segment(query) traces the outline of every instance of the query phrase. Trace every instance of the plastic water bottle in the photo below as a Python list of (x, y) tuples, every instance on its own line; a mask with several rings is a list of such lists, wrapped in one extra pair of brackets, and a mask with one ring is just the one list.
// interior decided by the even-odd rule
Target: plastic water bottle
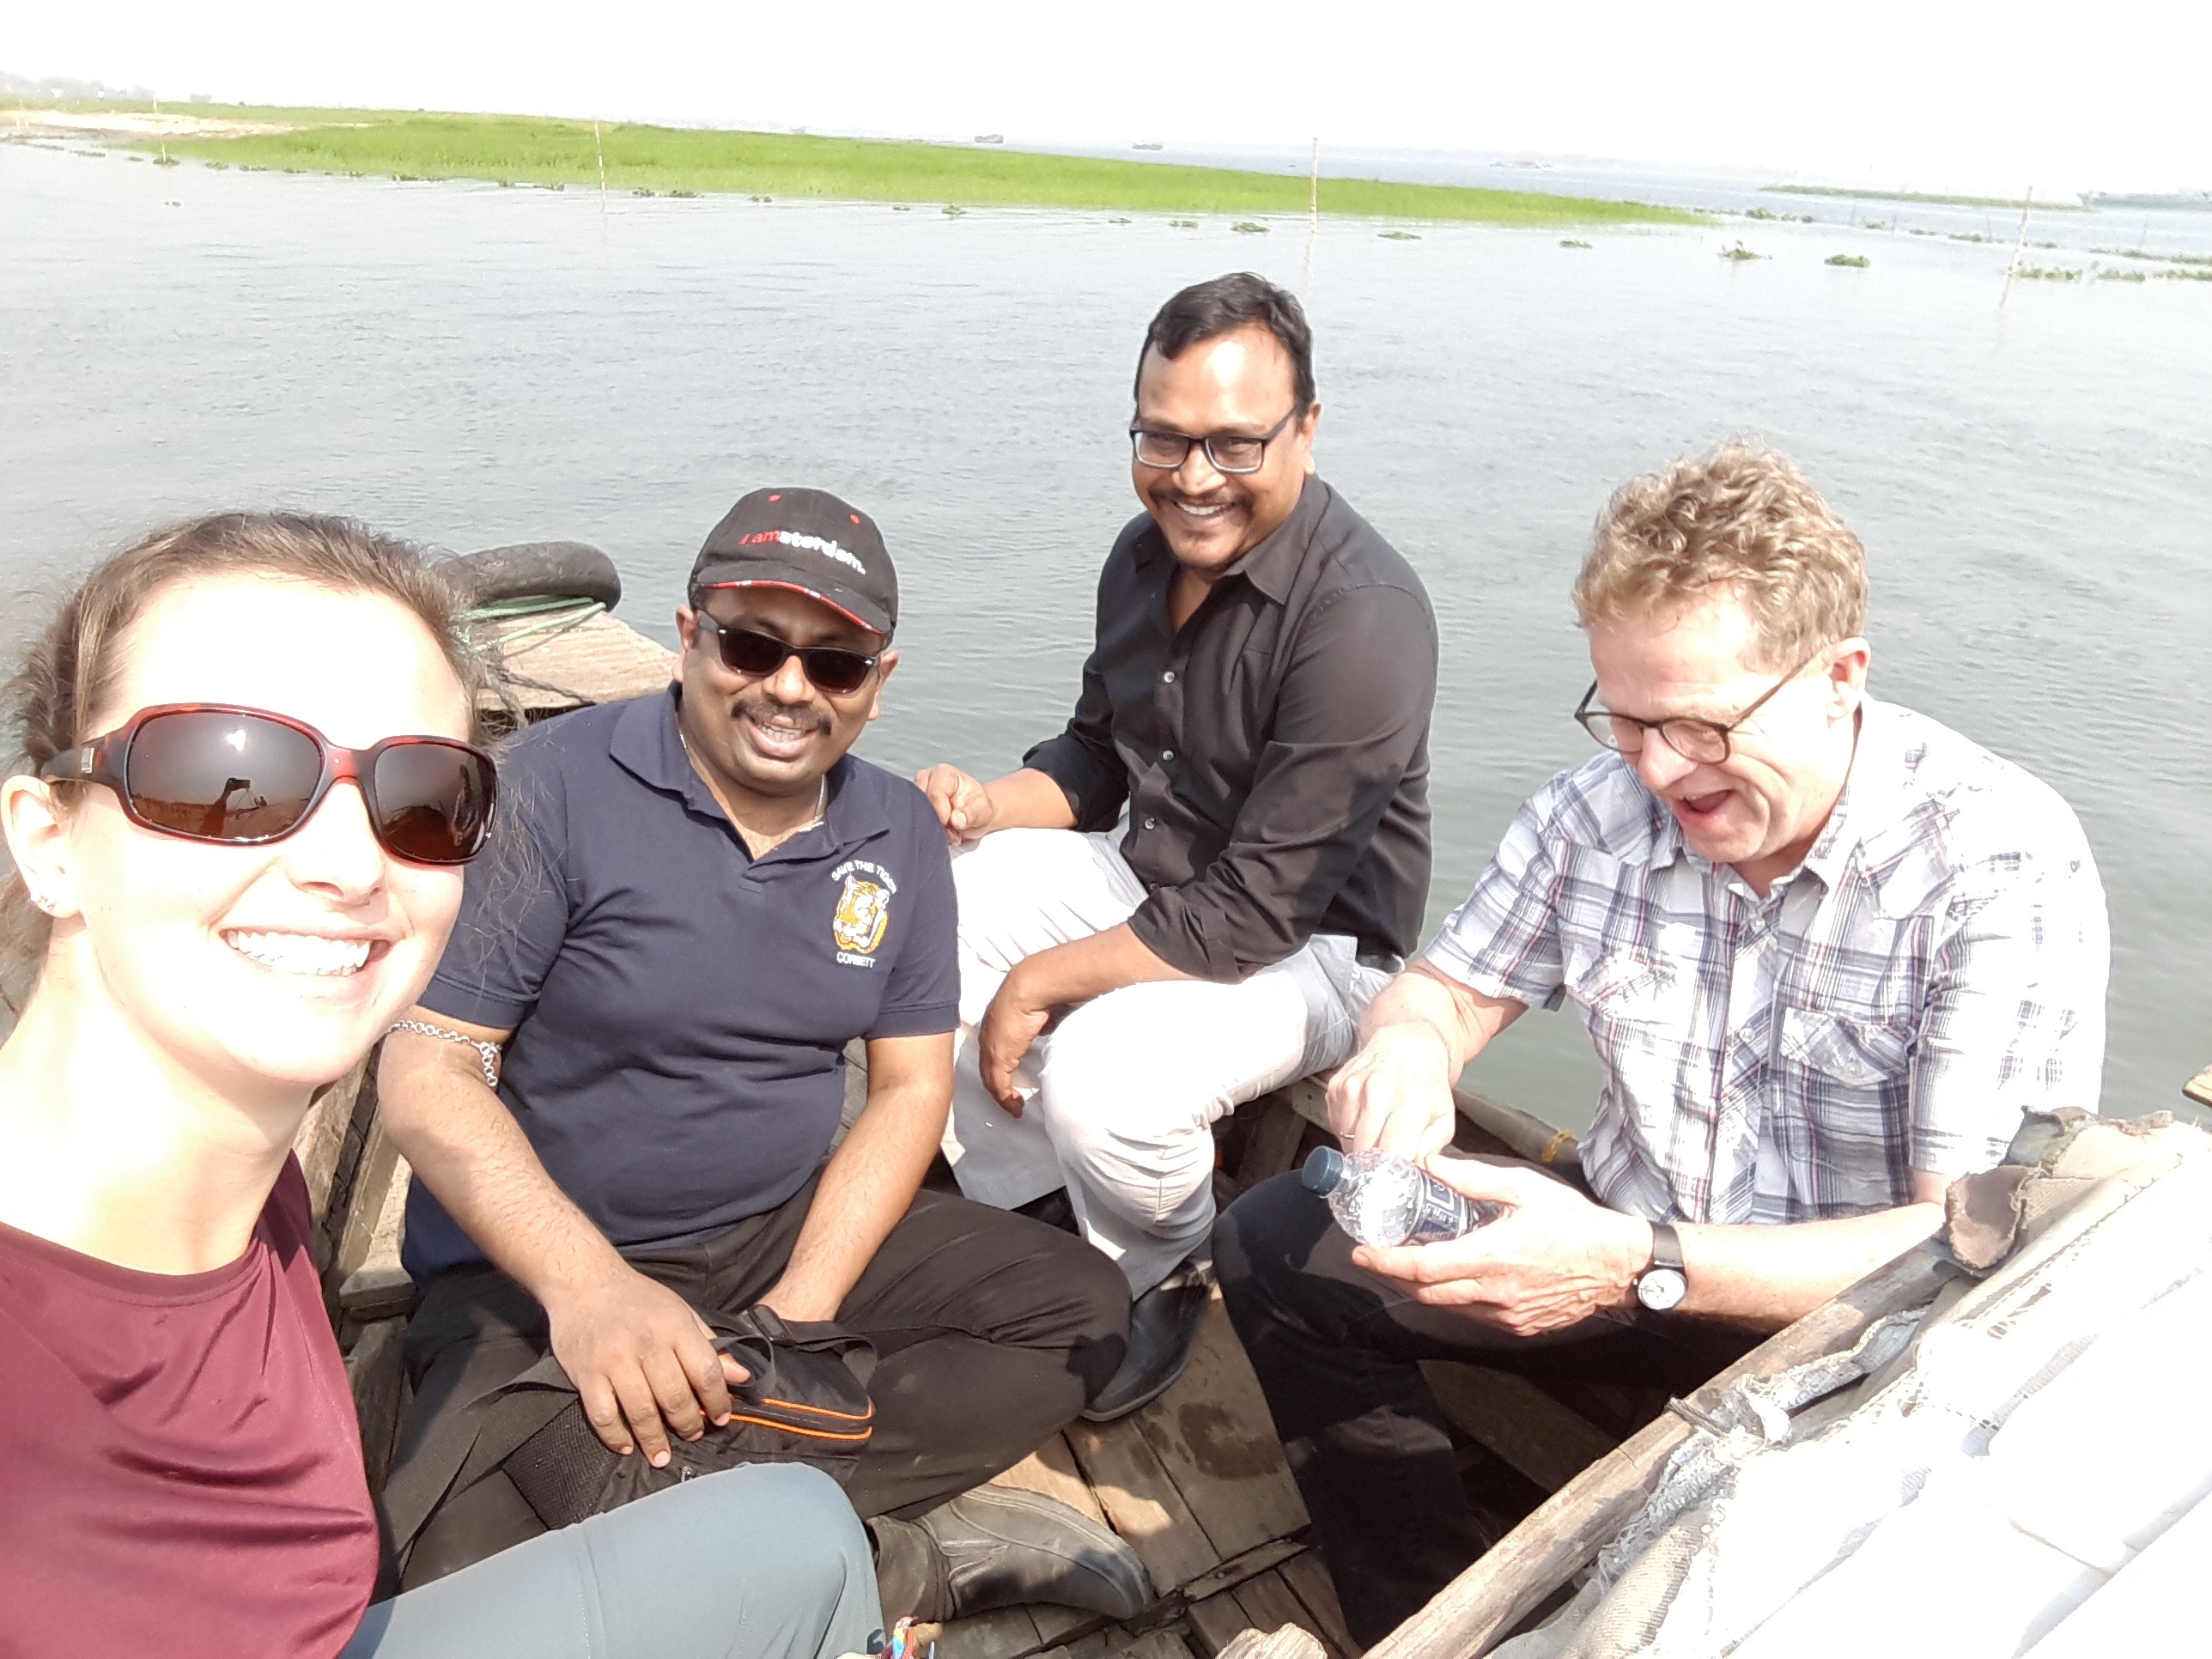
[(1468, 1199), (1405, 1158), (1370, 1148), (1347, 1154), (1324, 1146), (1315, 1149), (1302, 1169), (1301, 1182), (1310, 1190), (1324, 1196), (1339, 1226), (1358, 1242), (1376, 1247), (1434, 1243), (1458, 1237), (1495, 1219), (1505, 1211), (1502, 1204)]

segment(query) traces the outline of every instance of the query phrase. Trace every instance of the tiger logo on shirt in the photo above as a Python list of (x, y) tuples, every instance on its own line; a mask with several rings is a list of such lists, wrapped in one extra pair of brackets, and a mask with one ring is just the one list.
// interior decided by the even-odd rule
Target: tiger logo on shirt
[(839, 963), (872, 967), (887, 932), (891, 900), (897, 888), (888, 872), (874, 864), (855, 860), (837, 868), (831, 875), (843, 883), (832, 918), (831, 931)]

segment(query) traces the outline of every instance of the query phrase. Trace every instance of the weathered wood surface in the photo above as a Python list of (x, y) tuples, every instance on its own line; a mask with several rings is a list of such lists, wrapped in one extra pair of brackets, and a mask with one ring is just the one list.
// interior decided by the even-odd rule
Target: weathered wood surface
[[(533, 715), (646, 695), (667, 686), (676, 653), (611, 615), (600, 614), (561, 630), (530, 631), (540, 619), (526, 618), (510, 623), (478, 626), (476, 640), (495, 655), (519, 702)], [(496, 694), (486, 694), (482, 705), (489, 711), (501, 707)]]
[(1286, 1625), (1279, 1630), (1264, 1633), (1256, 1630), (1247, 1630), (1218, 1651), (1216, 1659), (1326, 1659), (1326, 1649), (1310, 1632), (1295, 1625)]
[[(1480, 1655), (1578, 1571), (1641, 1509), (1655, 1488), (1667, 1458), (1695, 1431), (1685, 1419), (1668, 1413), (1648, 1425), (1569, 1482), (1412, 1618), (1370, 1651), (1375, 1659), (1464, 1659)], [(1943, 1282), (1944, 1267), (1932, 1251), (1917, 1247), (1772, 1337), (1687, 1398), (1697, 1410), (1712, 1410), (1727, 1388), (1741, 1377), (1770, 1376), (1850, 1346), (1876, 1319), (1928, 1302)]]
[(368, 1486), (372, 1495), (380, 1492), (394, 1451), (398, 1423), (404, 1409), (406, 1388), (401, 1351), (405, 1320), (392, 1318), (369, 1324), (362, 1330), (344, 1363), (356, 1407)]
[(2183, 1092), (2185, 1097), (2203, 1106), (2212, 1108), (2212, 1066), (2208, 1066), (2184, 1085)]
[[(1509, 1155), (1541, 1164), (1576, 1169), (1579, 1144), (1575, 1136), (1522, 1110), (1468, 1091), (1455, 1088), (1452, 1097), (1462, 1122), (1499, 1144)], [(1330, 1073), (1321, 1073), (1290, 1085), (1284, 1091), (1299, 1114), (1316, 1124), (1328, 1127), (1326, 1092)]]
[(1546, 1492), (1555, 1492), (1618, 1444), (1620, 1441), (1567, 1407), (1524, 1377), (1497, 1370), (1452, 1362), (1426, 1362), (1420, 1367), (1441, 1408), (1454, 1425)]

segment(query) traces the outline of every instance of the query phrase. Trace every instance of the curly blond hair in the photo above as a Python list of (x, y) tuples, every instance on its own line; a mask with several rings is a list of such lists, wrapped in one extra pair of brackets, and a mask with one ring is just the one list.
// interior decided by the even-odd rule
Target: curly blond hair
[(1868, 591), (1863, 545), (1798, 468), (1784, 456), (1740, 438), (1621, 484), (1601, 513), (1571, 595), (1583, 628), (1669, 617), (1709, 597), (1730, 592), (1742, 603), (1753, 622), (1759, 660), (1749, 666), (1778, 672), (1802, 664), (1824, 645), (1859, 635), (1864, 626)]

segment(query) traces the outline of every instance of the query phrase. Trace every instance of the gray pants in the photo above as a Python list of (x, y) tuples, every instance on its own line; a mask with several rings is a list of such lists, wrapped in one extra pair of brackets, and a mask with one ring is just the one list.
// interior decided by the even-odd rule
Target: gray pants
[(368, 1610), (340, 1659), (828, 1659), (865, 1651), (882, 1620), (866, 1534), (840, 1488), (827, 1475), (805, 1466), (761, 1463), (717, 1473), (537, 1538)]
[(1020, 829), (994, 832), (956, 855), (961, 996), (953, 1102), (943, 1148), (966, 1197), (1012, 1209), (1064, 1185), (1085, 1237), (1121, 1267), (1134, 1295), (1146, 1292), (1205, 1245), (1213, 1221), (1214, 1121), (1269, 1090), (1343, 1061), (1352, 1051), (1361, 1013), (1390, 975), (1358, 963), (1356, 941), (1344, 935), (1316, 935), (1294, 954), (1235, 984), (1184, 980), (1124, 986), (1079, 1007), (1034, 1045), (1014, 1079), (1028, 1100), (1019, 1118), (1000, 1108), (981, 1084), (973, 1036), (986, 1008), (1012, 969), (1027, 956), (1119, 926), (1146, 900), (1146, 889), (1119, 852), (1117, 834)]

